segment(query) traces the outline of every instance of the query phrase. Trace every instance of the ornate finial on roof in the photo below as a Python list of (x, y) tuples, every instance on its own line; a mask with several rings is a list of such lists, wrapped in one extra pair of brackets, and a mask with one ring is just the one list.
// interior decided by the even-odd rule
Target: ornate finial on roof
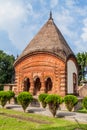
[(52, 12), (50, 10), (50, 15), (49, 19), (53, 20), (52, 16)]

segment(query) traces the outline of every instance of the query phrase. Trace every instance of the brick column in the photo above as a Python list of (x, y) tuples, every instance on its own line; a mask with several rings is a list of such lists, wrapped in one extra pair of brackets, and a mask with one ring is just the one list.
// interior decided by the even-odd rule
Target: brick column
[(29, 91), (32, 95), (34, 91), (34, 82), (30, 82), (30, 89)]
[(41, 86), (40, 93), (45, 93), (45, 86), (44, 75), (42, 74), (41, 82)]
[(22, 92), (22, 86), (23, 88), (22, 84), (23, 80), (22, 82), (22, 75), (23, 75), (21, 71), (19, 71), (19, 74), (18, 81), (19, 79), (18, 83), (19, 81), (18, 92)]
[(40, 89), (41, 93), (45, 93), (45, 83), (43, 82), (41, 82), (41, 91)]
[(29, 91), (32, 95), (34, 91), (34, 82), (32, 77), (30, 80), (30, 89)]
[(23, 80), (25, 79), (23, 79), (21, 85), (21, 91), (24, 91), (24, 81)]
[(61, 81), (60, 86), (61, 95), (64, 96), (66, 93), (66, 74), (65, 70), (61, 70), (60, 75), (61, 73), (60, 77)]

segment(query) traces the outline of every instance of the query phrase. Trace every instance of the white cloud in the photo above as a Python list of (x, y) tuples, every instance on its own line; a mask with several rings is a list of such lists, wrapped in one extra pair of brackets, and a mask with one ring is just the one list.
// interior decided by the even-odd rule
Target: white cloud
[(18, 29), (17, 29), (12, 33), (11, 34), (12, 31), (9, 32), (9, 39), (11, 40), (13, 44), (17, 46), (18, 49), (23, 50), (29, 42), (30, 39), (31, 41), (31, 37), (32, 38), (35, 31), (36, 28), (37, 30), (37, 26), (35, 25), (31, 26), (31, 27), (27, 25), (26, 24), (24, 28), (18, 27)]
[(57, 26), (58, 24), (59, 30), (60, 28), (63, 33), (64, 34), (68, 36), (68, 37), (72, 37), (73, 33), (72, 34), (72, 30), (70, 30), (70, 26), (73, 24), (74, 20), (69, 11), (69, 10), (63, 8), (61, 12), (55, 13), (55, 19)]
[(66, 0), (65, 2), (68, 7), (70, 8), (76, 5), (77, 0)]
[(77, 41), (74, 41), (74, 46), (75, 46), (73, 50), (74, 50), (75, 53), (80, 52), (87, 52), (87, 48), (86, 44), (81, 40), (83, 39), (79, 39), (79, 37)]
[[(87, 51), (87, 43), (86, 45), (87, 39), (87, 6), (83, 6), (85, 7), (83, 8), (79, 6), (78, 5), (79, 0), (78, 2), (78, 0), (74, 1), (76, 0), (68, 0), (70, 1), (65, 1), (66, 6), (62, 5), (61, 8), (57, 9), (59, 10), (55, 12), (55, 20), (57, 25), (63, 34), (67, 38), (66, 40), (72, 48), (74, 52), (85, 51)], [(85, 19), (83, 22), (83, 18)]]
[[(86, 45), (84, 45), (87, 42), (87, 7), (85, 4), (84, 8), (78, 5), (79, 0), (65, 0), (67, 1), (61, 0), (63, 1), (57, 0), (52, 0), (48, 1), (44, 0), (38, 0), (38, 4), (36, 0), (0, 0), (0, 30), (4, 30), (7, 34), (11, 43), (15, 45), (18, 49), (23, 50), (31, 39), (38, 30), (39, 32), (40, 27), (43, 26), (44, 23), (47, 19), (51, 8), (53, 11), (53, 15), (54, 21), (57, 25), (65, 37), (67, 37), (70, 44), (72, 44), (72, 46), (76, 47), (77, 51), (83, 49), (87, 49)], [(84, 18), (84, 21), (81, 20)], [(82, 47), (83, 45), (86, 47)]]
[[(46, 5), (46, 1), (44, 0), (39, 0), (40, 2), (43, 6)], [(34, 2), (34, 1), (33, 0), (33, 2)]]
[(14, 0), (10, 0), (5, 2), (3, 0), (0, 4), (0, 19), (1, 17), (0, 22), (0, 27), (5, 28), (7, 28), (5, 27), (10, 25), (8, 24), (13, 25), (14, 23), (19, 24), (20, 22), (24, 22), (26, 20), (28, 11), (32, 10), (32, 6), (31, 5), (23, 6), (23, 3), (22, 2), (18, 3), (17, 0), (13, 1)]
[(87, 19), (86, 17), (83, 21), (83, 25), (81, 37), (85, 43), (86, 41), (87, 43)]
[[(1, 17), (0, 22), (0, 30), (2, 30), (6, 31), (9, 37), (9, 38), (12, 42), (17, 48), (22, 48), (22, 50), (24, 46), (19, 45), (21, 44), (18, 39), (22, 39), (21, 35), (22, 35), (26, 33), (25, 30), (23, 33), (24, 27), (21, 27), (27, 22), (29, 15), (30, 15), (34, 12), (33, 11), (31, 4), (27, 3), (29, 4), (24, 4), (21, 0), (20, 2), (16, 0), (15, 1), (11, 0), (8, 1), (8, 0), (4, 2), (3, 0), (1, 1), (0, 2), (0, 19)], [(19, 37), (19, 38), (17, 37), (18, 35)]]
[[(78, 15), (79, 16), (86, 16), (87, 14), (87, 5), (85, 4), (86, 5), (82, 5), (81, 0), (66, 0), (65, 2), (66, 8), (68, 8), (71, 13), (72, 11), (72, 17), (73, 15), (76, 16)], [(84, 2), (83, 1), (83, 3), (84, 3)], [(81, 6), (82, 6), (82, 7), (81, 8)], [(80, 18), (80, 20), (81, 20), (81, 19)]]
[(53, 8), (58, 5), (58, 1), (60, 0), (51, 0), (50, 4), (51, 8)]

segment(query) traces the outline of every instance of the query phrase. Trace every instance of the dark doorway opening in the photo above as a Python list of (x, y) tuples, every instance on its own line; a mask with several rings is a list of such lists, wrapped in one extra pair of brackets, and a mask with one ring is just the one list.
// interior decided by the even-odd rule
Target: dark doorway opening
[(24, 91), (29, 91), (30, 87), (30, 82), (29, 78), (25, 78), (24, 81)]
[(37, 92), (40, 91), (41, 85), (40, 78), (37, 77), (34, 82), (34, 90), (33, 95), (37, 95)]
[(73, 91), (75, 95), (77, 92), (77, 78), (76, 73), (73, 73)]
[(47, 94), (49, 90), (50, 92), (52, 89), (52, 81), (50, 77), (46, 79), (45, 84), (45, 91)]

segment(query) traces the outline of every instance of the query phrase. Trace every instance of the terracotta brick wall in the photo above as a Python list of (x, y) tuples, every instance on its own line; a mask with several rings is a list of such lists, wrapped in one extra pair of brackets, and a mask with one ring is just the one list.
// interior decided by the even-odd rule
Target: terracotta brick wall
[(66, 92), (66, 78), (65, 63), (60, 59), (55, 56), (50, 54), (47, 54), (43, 53), (45, 54), (40, 54), (32, 55), (26, 58), (21, 61), (19, 62), (21, 63), (16, 64), (15, 68), (16, 76), (15, 81), (17, 86), (16, 90), (18, 93), (22, 91), (23, 91), (24, 84), (23, 83), (25, 77), (29, 78), (30, 82), (30, 90), (28, 90), (32, 93), (33, 93), (34, 87), (34, 79), (35, 77), (39, 77), (41, 82), (41, 90), (37, 93), (39, 94), (44, 92), (45, 88), (45, 84), (44, 84), (47, 77), (50, 77), (52, 81), (53, 86), (51, 91), (49, 91), (49, 93), (53, 93), (58, 94), (64, 96)]

